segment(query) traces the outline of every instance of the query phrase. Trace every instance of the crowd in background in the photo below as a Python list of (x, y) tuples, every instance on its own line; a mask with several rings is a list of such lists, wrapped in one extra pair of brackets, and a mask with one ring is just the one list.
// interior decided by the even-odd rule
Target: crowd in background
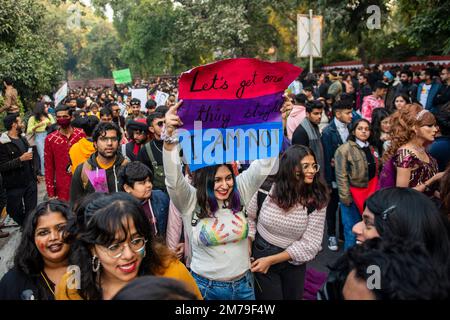
[[(336, 252), (342, 245), (346, 252), (330, 267), (328, 278), (317, 290), (319, 299), (448, 299), (450, 284), (450, 246), (449, 235), (450, 193), (450, 68), (431, 65), (418, 73), (398, 67), (387, 70), (381, 66), (345, 72), (304, 73), (287, 88), (281, 110), (285, 143), (279, 157), (244, 163), (237, 162), (207, 167), (191, 172), (180, 154), (176, 131), (182, 124), (176, 110), (180, 105), (176, 78), (157, 79), (109, 88), (72, 88), (62, 103), (56, 106), (48, 96), (41, 96), (30, 113), (18, 113), (13, 81), (5, 79), (4, 131), (0, 138), (1, 206), (21, 228), (22, 238), (15, 255), (13, 268), (0, 280), (0, 299), (130, 299), (168, 296), (175, 299), (303, 299), (306, 284), (316, 281), (306, 273), (306, 266), (321, 251), (324, 232), (328, 249)], [(378, 265), (381, 271), (381, 286), (367, 287), (367, 266)], [(131, 89), (146, 88), (148, 94), (144, 109), (140, 100), (131, 96)], [(45, 183), (46, 195), (42, 204), (37, 201), (37, 183)], [(170, 94), (163, 106), (155, 102), (157, 90)], [(261, 175), (261, 166), (273, 166), (279, 160), (278, 171)], [(74, 287), (72, 270), (67, 267), (79, 266), (81, 277)], [(154, 283), (154, 291), (145, 288), (144, 283)], [(9, 236), (0, 226), (0, 237)], [(164, 282), (167, 277), (177, 280)]]

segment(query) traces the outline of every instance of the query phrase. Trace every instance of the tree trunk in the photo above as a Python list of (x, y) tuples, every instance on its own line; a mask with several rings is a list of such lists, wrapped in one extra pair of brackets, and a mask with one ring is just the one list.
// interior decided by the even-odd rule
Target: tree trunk
[(360, 34), (359, 33), (357, 38), (359, 46), (358, 47), (358, 55), (364, 67), (368, 67), (367, 51), (366, 50), (365, 45), (363, 42), (362, 35)]

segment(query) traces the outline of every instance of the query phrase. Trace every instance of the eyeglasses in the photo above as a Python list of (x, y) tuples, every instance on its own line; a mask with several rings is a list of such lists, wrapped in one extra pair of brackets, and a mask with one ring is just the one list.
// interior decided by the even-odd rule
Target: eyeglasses
[(164, 123), (164, 121), (160, 121), (158, 123), (157, 121), (157, 125), (160, 127), (163, 127)]
[(117, 243), (109, 246), (105, 250), (109, 257), (116, 259), (120, 258), (122, 255), (126, 244), (128, 246), (130, 250), (136, 253), (138, 253), (142, 251), (145, 247), (148, 240), (142, 237), (138, 237), (140, 238), (135, 238), (129, 242), (127, 243), (128, 242)]
[[(315, 164), (303, 163), (305, 164), (301, 164), (303, 172), (304, 171), (305, 171), (309, 169), (309, 168), (313, 168), (311, 169), (315, 172), (318, 172), (320, 170), (320, 166), (319, 164)], [(300, 175), (300, 172), (296, 172), (296, 174)]]
[(110, 143), (116, 142), (118, 141), (118, 137), (99, 137), (99, 141), (104, 142), (112, 142)]

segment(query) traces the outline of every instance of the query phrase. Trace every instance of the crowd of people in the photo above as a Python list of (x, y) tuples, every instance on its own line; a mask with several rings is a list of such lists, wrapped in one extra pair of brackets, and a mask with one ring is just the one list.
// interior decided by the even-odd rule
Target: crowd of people
[[(147, 87), (148, 95), (144, 109), (139, 99), (132, 98), (129, 85), (117, 85), (112, 88), (73, 88), (62, 103), (55, 106), (48, 96), (41, 97), (30, 114), (19, 112), (16, 90), (12, 79), (5, 79), (4, 131), (0, 137), (0, 206), (21, 229), (21, 241), (15, 253), (13, 266), (0, 281), (0, 299), (73, 300), (148, 299), (260, 300), (303, 299), (305, 284), (309, 281), (305, 267), (320, 253), (325, 232), (327, 248), (332, 251), (344, 250), (344, 254), (332, 265), (327, 279), (317, 294), (318, 299), (448, 299), (450, 291), (450, 68), (430, 65), (417, 77), (408, 69), (395, 68), (384, 70), (378, 66), (373, 69), (303, 74), (287, 88), (281, 110), (285, 143), (279, 157), (209, 166), (192, 172), (181, 156), (176, 131), (183, 125), (177, 111), (180, 106), (176, 78), (139, 82), (132, 88)], [(380, 285), (368, 286), (370, 265), (380, 268)], [(155, 103), (156, 90), (170, 95), (163, 106)], [(38, 205), (38, 184), (45, 184), (46, 196)], [(278, 161), (278, 170), (262, 175), (262, 166), (272, 169)], [(0, 224), (0, 237), (9, 237), (7, 233)]]

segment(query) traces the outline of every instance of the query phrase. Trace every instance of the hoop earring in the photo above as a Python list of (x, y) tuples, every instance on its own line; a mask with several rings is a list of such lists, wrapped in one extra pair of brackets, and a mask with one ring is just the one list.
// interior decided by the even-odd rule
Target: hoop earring
[(97, 273), (99, 271), (100, 267), (100, 261), (98, 257), (97, 256), (93, 256), (92, 259), (92, 268), (93, 272)]

